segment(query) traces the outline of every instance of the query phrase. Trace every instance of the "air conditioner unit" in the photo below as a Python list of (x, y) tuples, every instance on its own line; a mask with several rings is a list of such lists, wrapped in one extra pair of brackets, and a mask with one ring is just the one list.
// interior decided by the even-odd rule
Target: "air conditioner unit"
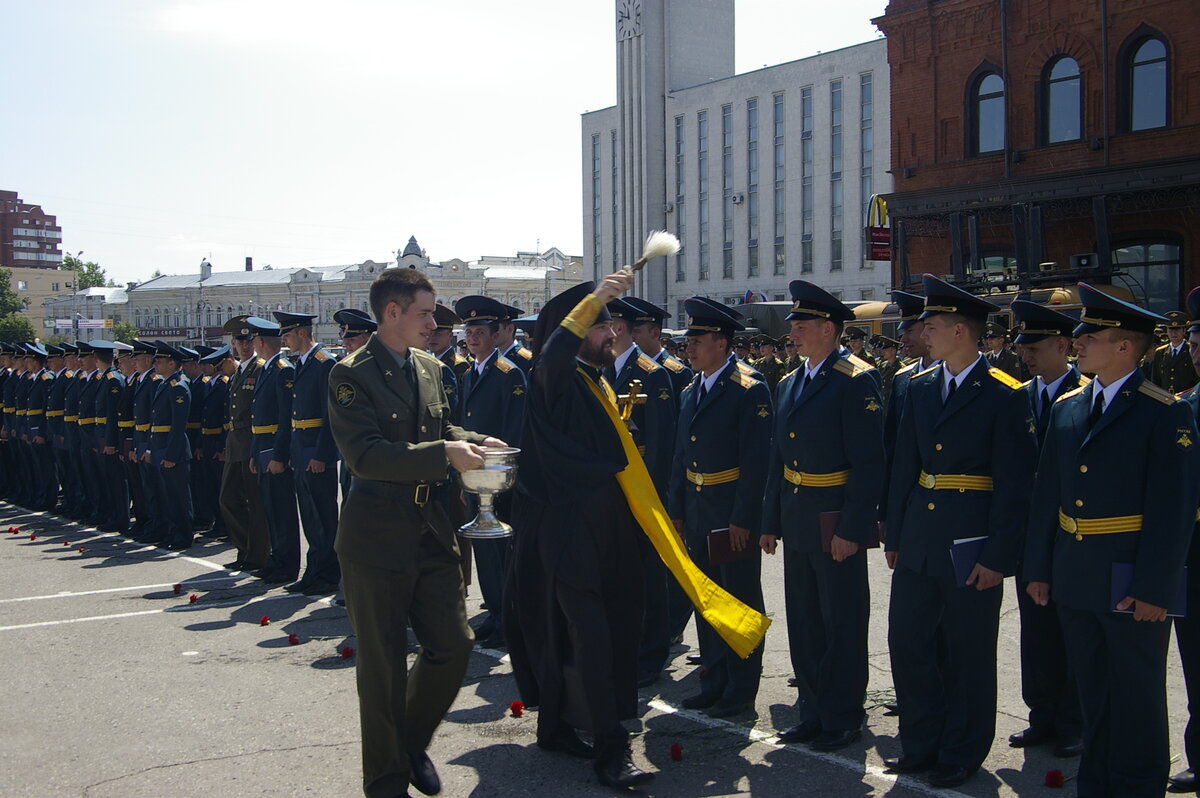
[(745, 195), (740, 193), (736, 193), (731, 195), (732, 204), (742, 204), (745, 200)]
[(674, 203), (670, 202), (666, 202), (668, 203), (664, 203), (662, 207), (663, 213), (672, 213), (674, 210)]

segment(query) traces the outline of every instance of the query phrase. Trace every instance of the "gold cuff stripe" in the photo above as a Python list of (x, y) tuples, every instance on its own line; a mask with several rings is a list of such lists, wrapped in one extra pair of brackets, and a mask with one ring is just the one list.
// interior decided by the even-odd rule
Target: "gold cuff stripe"
[(588, 293), (563, 320), (560, 325), (581, 339), (585, 337), (588, 331), (603, 308), (603, 304), (594, 294)]

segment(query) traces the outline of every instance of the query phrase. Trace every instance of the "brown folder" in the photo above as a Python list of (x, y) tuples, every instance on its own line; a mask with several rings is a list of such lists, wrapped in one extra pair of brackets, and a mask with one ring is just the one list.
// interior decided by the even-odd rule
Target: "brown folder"
[(729, 527), (711, 531), (707, 539), (709, 559), (709, 563), (714, 566), (743, 560), (747, 560), (757, 557), (760, 550), (752, 534), (744, 549), (740, 551), (733, 550), (731, 546)]
[[(831, 554), (831, 541), (836, 531), (840, 519), (841, 511), (827, 511), (819, 513), (819, 520), (822, 552)], [(870, 536), (865, 548), (880, 548), (879, 522), (872, 522)]]

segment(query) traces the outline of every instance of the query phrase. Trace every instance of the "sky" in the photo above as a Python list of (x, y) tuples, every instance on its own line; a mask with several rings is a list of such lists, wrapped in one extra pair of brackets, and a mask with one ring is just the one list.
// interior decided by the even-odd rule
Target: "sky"
[[(0, 95), (7, 99), (0, 120), (0, 189), (12, 190), (56, 216), (63, 229), (63, 250), (97, 262), (118, 282), (195, 272), (204, 257), (219, 271), (239, 270), (250, 255), (256, 268), (330, 265), (391, 260), (413, 235), (434, 261), (559, 248), (569, 255), (583, 254), (580, 113), (615, 105), (615, 3), (611, 0), (168, 0), (0, 0)], [(880, 37), (870, 19), (882, 14), (887, 0), (841, 0), (832, 7), (794, 0), (737, 0), (735, 30), (736, 68), (739, 73)]]

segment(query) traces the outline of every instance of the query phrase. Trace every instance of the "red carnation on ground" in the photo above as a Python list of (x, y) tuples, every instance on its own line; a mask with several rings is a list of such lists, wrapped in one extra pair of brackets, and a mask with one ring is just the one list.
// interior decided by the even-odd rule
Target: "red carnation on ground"
[(516, 700), (511, 703), (509, 708), (513, 717), (522, 717), (524, 710), (524, 706), (523, 702)]
[(38, 538), (37, 537), (36, 533), (31, 533), (29, 537), (30, 541), (34, 541)]
[(64, 541), (62, 545), (68, 547), (72, 544), (71, 543), (70, 541)]
[(1046, 772), (1044, 780), (1044, 786), (1052, 788), (1061, 788), (1065, 785), (1065, 780), (1063, 772), (1057, 769), (1053, 769)]
[(673, 743), (670, 747), (670, 756), (673, 761), (682, 761), (684, 748), (678, 743)]
[(288, 643), (291, 645), (298, 645), (300, 641), (298, 635), (294, 633), (288, 635)]
[(264, 626), (269, 625), (270, 621), (268, 616), (264, 615), (259, 619), (260, 626)]
[(86, 551), (85, 547), (81, 545), (77, 548), (78, 552), (82, 554)]
[(10, 526), (7, 531), (11, 534), (18, 534), (19, 530), (18, 527), (14, 526)]
[(173, 590), (174, 594), (179, 595), (182, 591), (182, 584), (173, 584)]
[(196, 603), (198, 600), (198, 595), (193, 593), (194, 594), (190, 594), (189, 599), (189, 603)]
[(343, 659), (349, 659), (353, 657), (354, 653), (354, 649), (350, 646), (346, 646), (341, 649), (340, 654)]

